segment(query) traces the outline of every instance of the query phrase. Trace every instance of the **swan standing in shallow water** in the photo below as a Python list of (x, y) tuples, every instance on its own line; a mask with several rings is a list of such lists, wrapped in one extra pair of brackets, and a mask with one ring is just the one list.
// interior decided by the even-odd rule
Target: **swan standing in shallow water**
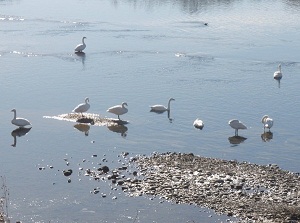
[(247, 127), (241, 122), (239, 120), (233, 119), (234, 120), (230, 120), (228, 123), (234, 130), (235, 128), (235, 136), (238, 136), (238, 130), (241, 129), (247, 129)]
[(264, 127), (264, 132), (266, 127), (267, 128), (268, 128), (270, 132), (270, 129), (273, 125), (273, 119), (271, 119), (268, 115), (264, 115), (262, 118), (261, 122), (263, 123)]
[(204, 126), (204, 125), (203, 121), (197, 118), (194, 122), (193, 125), (194, 127), (199, 129), (202, 130)]
[(171, 98), (170, 98), (168, 102), (168, 107), (166, 107), (163, 105), (156, 105), (150, 106), (151, 110), (151, 111), (158, 112), (170, 111), (170, 103), (171, 101), (175, 101), (175, 99)]
[(82, 117), (83, 115), (82, 113), (87, 111), (90, 107), (90, 104), (87, 102), (89, 102), (89, 98), (87, 98), (89, 97), (85, 98), (85, 103), (80, 104), (75, 107), (72, 112), (81, 113)]
[(16, 117), (16, 109), (12, 109), (11, 112), (14, 112), (14, 117), (11, 122), (13, 124), (20, 127), (23, 127), (27, 125), (31, 125), (31, 124), (28, 120), (24, 118)]
[(128, 110), (125, 106), (125, 105), (128, 106), (126, 102), (124, 102), (120, 105), (118, 105), (108, 108), (107, 112), (108, 112), (118, 115), (118, 119), (120, 120), (120, 117), (119, 116), (124, 114), (128, 112)]
[(86, 47), (86, 43), (85, 45), (84, 39), (86, 39), (86, 37), (83, 37), (82, 40), (82, 44), (78, 44), (75, 48), (75, 52), (82, 52)]
[(274, 79), (279, 80), (282, 78), (281, 65), (280, 63), (278, 66), (278, 71), (275, 71), (274, 74)]

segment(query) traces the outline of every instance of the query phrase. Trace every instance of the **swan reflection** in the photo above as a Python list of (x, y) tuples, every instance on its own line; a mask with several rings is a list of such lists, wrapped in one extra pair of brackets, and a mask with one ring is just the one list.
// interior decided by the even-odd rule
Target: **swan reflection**
[(84, 136), (88, 136), (90, 128), (90, 126), (86, 124), (75, 124), (74, 127), (75, 128), (81, 132), (82, 132), (86, 135)]
[(229, 137), (228, 139), (230, 143), (230, 144), (235, 145), (237, 145), (245, 141), (247, 138), (240, 136), (231, 136), (233, 137)]
[(273, 133), (270, 131), (266, 132), (265, 132), (261, 134), (261, 139), (265, 142), (269, 142), (272, 138), (273, 140)]
[(16, 147), (17, 141), (17, 137), (21, 137), (25, 135), (30, 131), (32, 127), (28, 128), (22, 127), (18, 127), (20, 128), (17, 128), (11, 132), (11, 136), (12, 135), (14, 139), (14, 143), (10, 146)]
[(78, 60), (81, 60), (83, 67), (85, 65), (86, 55), (84, 52), (75, 52), (75, 53), (78, 58)]
[(280, 88), (280, 82), (281, 80), (280, 79), (276, 79), (274, 78), (278, 83), (278, 88)]
[(125, 138), (127, 135), (128, 128), (124, 125), (111, 125), (107, 126), (108, 129), (113, 132), (120, 133), (123, 138)]
[(161, 114), (167, 111), (167, 118), (168, 118), (170, 123), (172, 123), (173, 119), (172, 117), (171, 119), (171, 113), (170, 109), (168, 110), (163, 111), (159, 111), (153, 110), (151, 108), (150, 112), (153, 112), (157, 114)]

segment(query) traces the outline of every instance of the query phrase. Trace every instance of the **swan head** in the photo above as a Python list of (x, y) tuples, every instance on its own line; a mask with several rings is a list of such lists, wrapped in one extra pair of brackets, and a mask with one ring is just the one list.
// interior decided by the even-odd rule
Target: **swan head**
[(129, 105), (125, 102), (122, 102), (122, 107), (126, 106), (124, 105), (128, 106)]
[(85, 99), (86, 104), (88, 101), (89, 103), (89, 98), (87, 96)]
[(11, 112), (16, 112), (16, 109), (12, 109)]
[(175, 99), (174, 98), (170, 98), (169, 101), (175, 101)]

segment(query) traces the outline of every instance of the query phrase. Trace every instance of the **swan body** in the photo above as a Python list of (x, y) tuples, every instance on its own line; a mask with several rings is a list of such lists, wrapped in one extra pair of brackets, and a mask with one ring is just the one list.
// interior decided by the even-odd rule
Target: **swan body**
[(83, 37), (82, 40), (82, 44), (78, 44), (75, 48), (75, 52), (82, 52), (86, 47), (86, 43), (85, 45), (84, 39), (86, 39), (86, 37)]
[(120, 105), (118, 105), (108, 108), (107, 112), (113, 113), (113, 114), (117, 115), (119, 120), (120, 120), (120, 117), (119, 116), (124, 114), (128, 112), (128, 110), (125, 106), (125, 105), (128, 106), (126, 102), (124, 102)]
[(273, 125), (273, 119), (271, 119), (268, 115), (264, 115), (262, 118), (261, 122), (262, 122), (264, 126), (264, 130), (266, 128), (268, 128), (270, 132), (270, 129)]
[(85, 103), (80, 104), (75, 107), (72, 112), (81, 113), (82, 115), (82, 113), (87, 111), (90, 107), (90, 104), (87, 102), (89, 102), (89, 98), (87, 98), (89, 97), (85, 98)]
[(203, 121), (197, 118), (194, 122), (193, 125), (194, 127), (199, 129), (202, 130), (204, 126), (204, 125)]
[(280, 63), (278, 66), (278, 70), (274, 72), (274, 79), (280, 80), (282, 78), (281, 65)]
[(230, 120), (228, 123), (234, 130), (235, 128), (235, 134), (237, 137), (238, 133), (238, 130), (241, 129), (247, 129), (247, 127), (241, 122), (239, 120), (233, 119), (234, 120)]
[(31, 124), (28, 120), (24, 118), (16, 117), (16, 109), (12, 109), (11, 112), (14, 112), (14, 117), (11, 122), (13, 124), (20, 127), (23, 127), (27, 125), (31, 125)]
[(170, 98), (168, 102), (168, 107), (166, 107), (163, 105), (156, 105), (150, 106), (152, 112), (153, 111), (160, 112), (169, 111), (170, 109), (170, 103), (171, 101), (175, 101), (175, 99), (171, 98)]

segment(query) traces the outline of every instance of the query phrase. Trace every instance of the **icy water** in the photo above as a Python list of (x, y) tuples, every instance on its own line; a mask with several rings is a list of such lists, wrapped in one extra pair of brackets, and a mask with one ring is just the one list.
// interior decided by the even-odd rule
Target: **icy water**
[[(109, 182), (96, 182), (83, 175), (79, 168), (97, 168), (103, 164), (113, 168), (125, 161), (119, 156), (123, 152), (129, 152), (129, 156), (140, 154), (149, 155), (153, 152), (182, 152), (231, 160), (246, 161), (263, 165), (274, 163), (286, 170), (300, 172), (299, 108), (300, 64), (299, 57), (300, 41), (300, 2), (291, 0), (253, 1), (165, 1), (161, 0), (121, 1), (76, 1), (1, 0), (0, 5), (0, 76), (1, 80), (0, 107), (1, 122), (0, 129), (0, 175), (5, 176), (9, 192), (9, 215), (13, 221), (34, 222), (223, 222), (229, 217), (216, 215), (213, 211), (188, 205), (176, 205), (157, 198), (152, 200), (147, 197), (129, 198), (120, 190), (111, 189)], [(43, 118), (70, 112), (78, 104), (83, 102), (85, 97), (89, 97), (91, 106), (89, 112), (105, 117), (117, 118), (112, 114), (106, 113), (107, 108), (125, 101), (128, 105), (129, 112), (121, 117), (130, 123), (120, 129), (110, 129), (105, 126), (90, 126), (78, 131), (76, 123)], [(10, 123), (13, 116), (11, 108), (16, 108), (18, 116), (30, 119), (33, 128), (25, 135), (12, 132), (17, 128)], [(229, 119), (240, 119), (249, 129), (240, 131), (239, 135), (245, 138), (243, 142), (229, 141), (235, 132), (228, 124)], [(170, 118), (167, 113), (159, 114), (149, 112), (149, 106), (155, 104), (166, 104), (170, 97), (176, 98), (171, 104)], [(261, 117), (266, 114), (275, 119), (271, 137), (264, 139)], [(85, 55), (76, 55), (73, 50), (83, 36), (87, 37)], [(272, 78), (280, 62), (282, 66), (283, 77), (280, 83)], [(202, 119), (206, 125), (203, 130), (195, 129), (192, 124), (196, 118)], [(65, 169), (72, 169), (71, 182), (61, 172)], [(90, 192), (99, 187), (100, 193), (94, 194)]]

